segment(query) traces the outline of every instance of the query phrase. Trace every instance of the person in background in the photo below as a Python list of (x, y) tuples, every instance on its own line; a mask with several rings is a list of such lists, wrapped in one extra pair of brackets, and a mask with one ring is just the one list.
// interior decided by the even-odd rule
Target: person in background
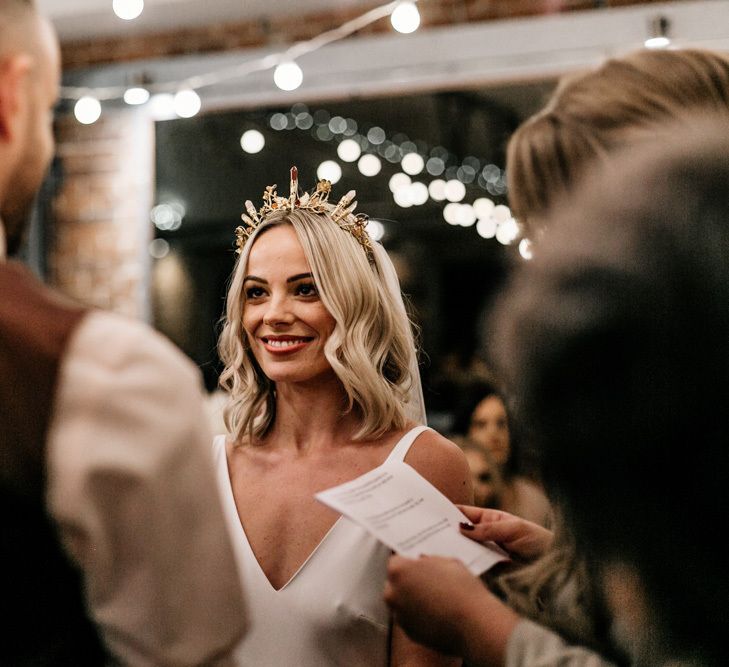
[(498, 507), (503, 487), (503, 483), (498, 468), (487, 450), (467, 439), (460, 439), (454, 436), (452, 440), (457, 443), (465, 454), (472, 476), (472, 481), (474, 493), (474, 503), (476, 507), (493, 508)]
[(492, 506), (544, 526), (549, 526), (551, 521), (551, 510), (549, 502), (539, 485), (525, 473), (529, 468), (525, 463), (522, 450), (513, 436), (514, 431), (507, 409), (504, 394), (493, 382), (480, 381), (470, 385), (460, 396), (460, 405), (455, 418), (453, 429), (456, 433), (465, 433), (467, 441), (481, 447), (485, 454), (482, 459), (489, 457), (494, 463), (500, 480), (498, 494)]
[(414, 341), (395, 271), (384, 249), (367, 235), (365, 215), (354, 216), (354, 191), (335, 204), (328, 201), (331, 184), (322, 179), (313, 193), (299, 193), (297, 168), (293, 168), (286, 197), (268, 186), (261, 209), (246, 201), (245, 225), (237, 229), (239, 256), (231, 281), (219, 349), (225, 368), (220, 380), (232, 400), (226, 414), (230, 435), (214, 439), (219, 482), (236, 545), (240, 567), (252, 604), (252, 629), (235, 652), (240, 665), (352, 666), (443, 665), (459, 663), (411, 641), (393, 621), (381, 595), (390, 551), (364, 529), (316, 501), (313, 494), (355, 478), (387, 461), (405, 461), (454, 502), (471, 502), (470, 474), (463, 453), (452, 443), (426, 426)]
[[(617, 151), (632, 149), (636, 155), (666, 140), (664, 132), (666, 123), (674, 122), (680, 134), (695, 125), (697, 115), (714, 112), (719, 116), (729, 117), (729, 57), (718, 52), (690, 50), (642, 51), (609, 60), (593, 70), (564, 78), (543, 111), (522, 125), (509, 142), (507, 165), (511, 207), (539, 250), (541, 238), (549, 233), (548, 220), (560, 218), (557, 207), (591, 169), (611, 159)], [(610, 624), (602, 594), (590, 577), (584, 555), (576, 553), (571, 532), (562, 528), (545, 555), (522, 573), (529, 578), (509, 594), (509, 603), (524, 616), (533, 618), (573, 640), (598, 646), (618, 657), (620, 652), (610, 645)], [(531, 651), (532, 658), (558, 653), (561, 639), (538, 626), (512, 618), (513, 625), (494, 629), (493, 637), (507, 638), (497, 649), (497, 659), (503, 659), (509, 641), (509, 657)], [(437, 564), (404, 563), (396, 558), (396, 571), (402, 575), (441, 579)], [(417, 606), (414, 599), (394, 602), (400, 609), (412, 613)], [(565, 664), (580, 664), (569, 648), (564, 648)], [(573, 600), (566, 605), (557, 602), (566, 595)], [(589, 632), (574, 631), (585, 626)]]
[(173, 666), (228, 664), (229, 652), (244, 632), (246, 613), (231, 545), (215, 485), (199, 372), (171, 345), (146, 327), (111, 314), (88, 310), (69, 302), (37, 281), (24, 266), (6, 258), (21, 246), (29, 212), (53, 152), (52, 118), (59, 91), (60, 55), (53, 29), (31, 0), (0, 0), (0, 463), (2, 592), (6, 611), (0, 665), (78, 666), (115, 664)]

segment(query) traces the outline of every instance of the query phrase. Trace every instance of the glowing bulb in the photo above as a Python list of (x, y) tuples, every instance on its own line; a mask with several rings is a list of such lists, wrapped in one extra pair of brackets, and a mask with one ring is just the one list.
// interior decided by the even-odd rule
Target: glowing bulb
[(274, 70), (274, 82), (279, 89), (286, 91), (292, 91), (298, 88), (303, 83), (303, 71), (294, 61), (280, 63)]
[(533, 256), (532, 245), (529, 239), (524, 238), (520, 241), (519, 246), (519, 252), (522, 257), (526, 260), (530, 260)]
[(415, 205), (422, 205), (427, 202), (429, 195), (427, 186), (421, 182), (414, 182), (409, 187), (409, 197), (411, 202)]
[(434, 179), (428, 186), (429, 194), (431, 198), (435, 201), (442, 201), (446, 199), (446, 182), (441, 179)]
[(515, 219), (511, 218), (503, 222), (499, 223), (496, 232), (496, 240), (505, 245), (509, 245), (515, 240), (519, 233), (519, 226)]
[(393, 192), (393, 199), (397, 205), (403, 208), (410, 208), (413, 204), (410, 197), (409, 185), (408, 187), (403, 187)]
[(144, 8), (144, 0), (113, 0), (112, 7), (115, 14), (120, 18), (126, 20), (132, 20), (137, 18), (142, 12)]
[(150, 93), (145, 88), (139, 87), (131, 87), (125, 91), (123, 98), (125, 103), (132, 105), (139, 105), (144, 104), (150, 99)]
[(358, 170), (365, 176), (371, 177), (377, 175), (381, 169), (381, 162), (377, 156), (370, 154), (365, 154), (358, 160)]
[(497, 225), (496, 221), (492, 218), (485, 218), (477, 221), (476, 225), (476, 231), (482, 238), (489, 239), (493, 238), (495, 236), (497, 229)]
[(391, 22), (394, 29), (401, 33), (406, 34), (414, 32), (420, 26), (420, 15), (416, 6), (413, 2), (403, 1), (394, 10), (391, 15)]
[(168, 255), (170, 248), (169, 243), (165, 239), (157, 238), (150, 242), (149, 247), (149, 253), (153, 258), (157, 259), (161, 259)]
[(150, 213), (150, 218), (157, 228), (164, 231), (175, 231), (180, 228), (185, 212), (184, 206), (178, 202), (161, 203), (154, 207)]
[(651, 49), (658, 49), (667, 48), (671, 43), (670, 38), (663, 36), (657, 36), (646, 39), (644, 43), (645, 47)]
[(163, 93), (152, 96), (149, 108), (152, 116), (154, 120), (169, 120), (176, 117), (174, 96), (168, 93)]
[(476, 214), (472, 205), (468, 204), (460, 204), (457, 214), (457, 224), (464, 227), (472, 226), (476, 221)]
[(494, 202), (490, 199), (486, 198), (479, 198), (474, 201), (473, 206), (475, 210), (478, 219), (484, 219), (489, 218), (492, 214), (494, 210), (495, 206)]
[(257, 130), (252, 129), (243, 133), (240, 140), (241, 147), (246, 153), (253, 154), (258, 153), (265, 147), (265, 139), (263, 134)]
[(371, 219), (367, 222), (366, 231), (372, 240), (376, 241), (380, 241), (383, 237), (385, 233), (385, 227), (383, 223), (377, 220)]
[(174, 109), (176, 114), (183, 118), (190, 118), (196, 115), (201, 110), (201, 99), (195, 91), (190, 89), (182, 89), (174, 97)]
[(408, 187), (411, 183), (410, 177), (406, 174), (398, 172), (391, 177), (389, 181), (389, 187), (392, 193), (404, 187)]
[(84, 96), (77, 101), (74, 108), (74, 113), (77, 120), (83, 124), (93, 124), (98, 120), (101, 114), (101, 104), (96, 98), (89, 96)]
[(445, 206), (443, 212), (443, 216), (446, 222), (451, 225), (458, 225), (458, 218), (459, 214), (460, 204), (452, 202)]
[(341, 168), (337, 162), (330, 160), (328, 160), (321, 163), (317, 169), (317, 177), (321, 180), (327, 180), (334, 184), (338, 182), (341, 178), (342, 174)]
[(341, 159), (346, 162), (353, 162), (359, 159), (361, 152), (361, 148), (358, 142), (352, 139), (345, 139), (337, 146), (337, 153), (340, 158)]
[(497, 223), (503, 223), (507, 221), (511, 218), (511, 213), (509, 207), (504, 205), (495, 206), (492, 212), (492, 216)]
[(450, 202), (459, 202), (465, 197), (466, 191), (465, 185), (460, 181), (456, 179), (446, 181), (445, 190), (446, 199)]
[(404, 172), (410, 175), (416, 175), (422, 172), (425, 166), (424, 160), (418, 153), (407, 153), (402, 159), (401, 164)]

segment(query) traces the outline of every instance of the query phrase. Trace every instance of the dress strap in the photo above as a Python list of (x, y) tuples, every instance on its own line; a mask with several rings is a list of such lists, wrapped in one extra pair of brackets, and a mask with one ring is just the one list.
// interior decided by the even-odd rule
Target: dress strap
[(387, 461), (395, 461), (393, 460), (403, 461), (413, 443), (421, 433), (427, 430), (430, 430), (430, 427), (424, 425), (420, 425), (413, 428), (405, 434), (395, 446), (386, 460)]

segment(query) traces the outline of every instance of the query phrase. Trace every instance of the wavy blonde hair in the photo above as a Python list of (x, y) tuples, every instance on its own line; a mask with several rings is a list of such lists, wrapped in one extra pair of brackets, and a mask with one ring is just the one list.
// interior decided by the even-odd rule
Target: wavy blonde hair
[(353, 439), (360, 441), (375, 439), (390, 430), (403, 428), (408, 421), (404, 407), (414, 382), (413, 371), (417, 366), (412, 325), (402, 305), (402, 297), (387, 288), (378, 247), (371, 262), (364, 249), (352, 235), (339, 227), (328, 215), (304, 210), (273, 213), (256, 229), (241, 253), (234, 269), (228, 293), (223, 327), (218, 346), (220, 356), (225, 366), (220, 378), (220, 386), (230, 393), (230, 401), (225, 413), (226, 425), (237, 443), (258, 441), (269, 431), (276, 418), (276, 385), (265, 376), (250, 349), (242, 322), (244, 307), (243, 285), (250, 253), (258, 238), (273, 227), (286, 224), (292, 226), (302, 246), (323, 304), (335, 320), (335, 326), (325, 346), (324, 353), (345, 391), (348, 401), (346, 412), (355, 411), (360, 418), (360, 426)]

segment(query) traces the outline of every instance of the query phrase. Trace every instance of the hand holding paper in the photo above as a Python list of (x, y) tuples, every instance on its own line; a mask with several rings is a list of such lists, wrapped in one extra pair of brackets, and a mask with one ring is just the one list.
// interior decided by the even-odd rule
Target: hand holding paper
[(399, 460), (386, 463), (354, 480), (315, 494), (316, 499), (359, 524), (398, 554), (413, 558), (425, 555), (457, 558), (475, 575), (479, 575), (497, 563), (508, 559), (496, 545), (486, 547), (463, 536), (459, 530), (459, 523), (468, 519), (449, 500), (410, 466)]

